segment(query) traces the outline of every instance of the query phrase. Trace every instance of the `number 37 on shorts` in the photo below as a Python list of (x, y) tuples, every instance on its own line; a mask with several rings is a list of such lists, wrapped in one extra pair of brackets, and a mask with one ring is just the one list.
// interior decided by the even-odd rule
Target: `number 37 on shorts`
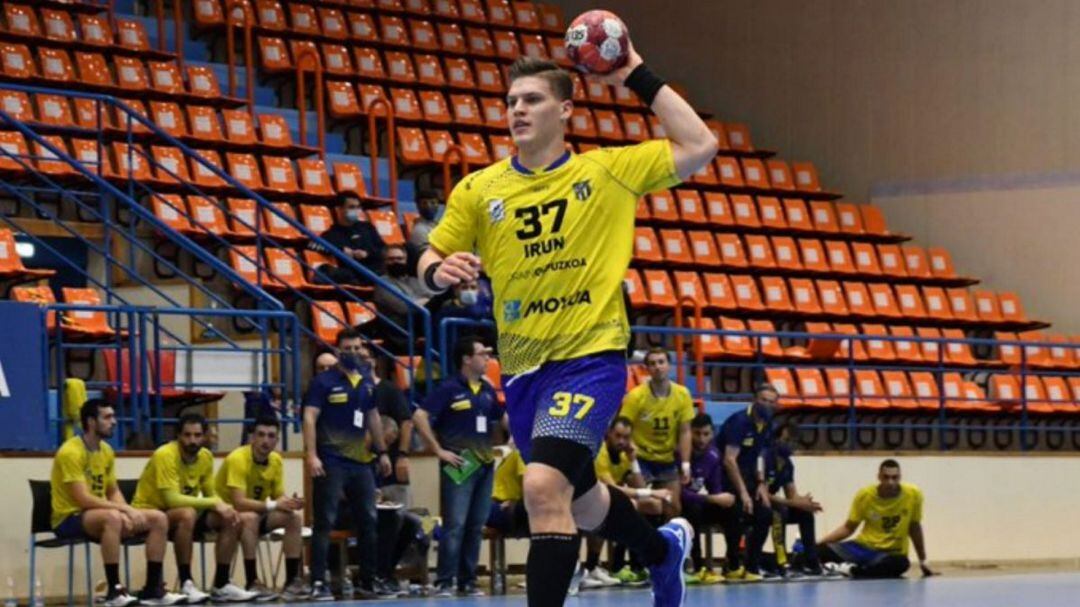
[(588, 395), (577, 393), (563, 392), (555, 392), (552, 396), (554, 404), (548, 410), (548, 414), (553, 417), (565, 417), (572, 414), (574, 419), (583, 420), (595, 403), (595, 399)]

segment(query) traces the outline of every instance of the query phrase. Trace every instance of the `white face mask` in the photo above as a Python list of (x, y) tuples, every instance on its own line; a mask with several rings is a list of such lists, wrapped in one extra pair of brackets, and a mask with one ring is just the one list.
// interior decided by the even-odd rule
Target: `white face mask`
[(360, 220), (360, 215), (361, 211), (358, 209), (349, 209), (345, 210), (345, 220), (352, 222), (356, 222)]
[(459, 298), (462, 303), (466, 305), (471, 306), (476, 304), (478, 300), (478, 291), (474, 289), (470, 289), (468, 290), (462, 290), (459, 294)]

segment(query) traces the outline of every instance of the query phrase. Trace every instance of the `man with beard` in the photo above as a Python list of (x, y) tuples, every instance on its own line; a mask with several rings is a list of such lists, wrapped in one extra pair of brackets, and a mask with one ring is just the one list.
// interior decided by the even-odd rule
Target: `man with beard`
[[(70, 438), (57, 450), (53, 463), (50, 482), (51, 490), (52, 527), (58, 539), (88, 538), (100, 544), (108, 586), (103, 607), (125, 607), (137, 603), (158, 607), (177, 604), (185, 599), (181, 595), (165, 592), (162, 580), (162, 567), (168, 528), (166, 516), (158, 510), (142, 510), (127, 504), (117, 484), (114, 451), (104, 439), (111, 438), (117, 421), (113, 407), (102, 399), (92, 399), (81, 405), (80, 416), (83, 435)], [(118, 577), (121, 540), (146, 533), (146, 553), (147, 563), (146, 586), (137, 598), (130, 596)]]
[(248, 576), (248, 589), (259, 593), (261, 599), (269, 601), (279, 597), (257, 580), (256, 558), (259, 536), (276, 529), (284, 529), (283, 545), (287, 585), (281, 597), (288, 601), (306, 598), (310, 591), (300, 576), (302, 516), (304, 501), (298, 496), (287, 497), (284, 493), (284, 465), (282, 456), (275, 451), (278, 441), (279, 423), (275, 417), (266, 416), (255, 420), (248, 444), (234, 450), (226, 457), (215, 477), (215, 491), (240, 513), (243, 528), (241, 538), (245, 569)]
[[(259, 593), (245, 590), (229, 581), (230, 567), (239, 541), (241, 520), (234, 508), (216, 495), (213, 480), (213, 455), (204, 446), (207, 422), (200, 414), (186, 414), (177, 421), (177, 438), (156, 449), (139, 478), (133, 502), (136, 507), (164, 511), (169, 523), (169, 529), (174, 546), (181, 592), (191, 605), (211, 599), (215, 602), (244, 602), (257, 599)], [(203, 534), (207, 530), (216, 530), (215, 553), (217, 567), (212, 589), (209, 596), (195, 585), (191, 571), (192, 550), (195, 537)]]

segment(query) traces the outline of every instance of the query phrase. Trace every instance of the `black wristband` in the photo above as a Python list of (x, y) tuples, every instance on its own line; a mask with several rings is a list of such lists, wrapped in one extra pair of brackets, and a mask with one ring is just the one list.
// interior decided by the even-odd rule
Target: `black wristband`
[(434, 275), (443, 262), (439, 261), (431, 264), (426, 268), (423, 278), (424, 285), (428, 290), (439, 294), (447, 289), (438, 286), (434, 281)]
[(624, 82), (624, 85), (635, 93), (647, 106), (651, 106), (661, 88), (665, 85), (665, 81), (660, 78), (647, 67), (646, 64), (642, 63), (632, 70)]

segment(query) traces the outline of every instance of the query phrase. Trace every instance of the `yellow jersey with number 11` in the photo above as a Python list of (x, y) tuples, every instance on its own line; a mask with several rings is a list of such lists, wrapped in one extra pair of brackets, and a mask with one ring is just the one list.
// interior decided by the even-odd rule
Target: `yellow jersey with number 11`
[(430, 234), (429, 244), (442, 254), (477, 251), (492, 282), (501, 362), (505, 374), (515, 375), (550, 361), (571, 359), (603, 351), (625, 349), (630, 334), (621, 289), (633, 252), (635, 208), (642, 194), (679, 184), (670, 142), (655, 140), (628, 147), (602, 148), (579, 154), (569, 152), (544, 170), (532, 172), (510, 157), (466, 177), (453, 189), (443, 218)]

